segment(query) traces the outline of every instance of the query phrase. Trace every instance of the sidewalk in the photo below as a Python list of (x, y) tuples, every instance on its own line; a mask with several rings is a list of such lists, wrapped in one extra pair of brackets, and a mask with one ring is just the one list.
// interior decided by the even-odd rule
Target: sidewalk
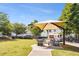
[(36, 45), (32, 45), (32, 49), (33, 48), (29, 55), (27, 56), (51, 56), (51, 50), (53, 50), (45, 47), (42, 47), (38, 46), (35, 44)]
[(79, 43), (78, 43), (66, 42), (66, 44), (77, 47), (79, 47)]

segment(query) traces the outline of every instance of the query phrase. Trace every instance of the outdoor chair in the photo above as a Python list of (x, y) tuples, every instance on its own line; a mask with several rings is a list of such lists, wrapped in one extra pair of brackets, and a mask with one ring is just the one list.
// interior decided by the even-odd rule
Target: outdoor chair
[(43, 42), (43, 45), (47, 47), (48, 45), (49, 47), (49, 43), (50, 39), (49, 41), (46, 37)]

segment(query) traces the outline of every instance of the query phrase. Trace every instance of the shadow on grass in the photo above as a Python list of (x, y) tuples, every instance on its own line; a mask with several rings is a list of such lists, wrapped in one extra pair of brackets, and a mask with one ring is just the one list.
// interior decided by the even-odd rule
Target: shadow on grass
[(60, 45), (64, 48), (58, 50), (64, 50), (68, 51), (79, 52), (79, 47), (77, 47), (69, 45)]
[[(17, 41), (17, 39), (20, 40), (25, 40), (25, 39), (21, 39), (18, 38), (14, 39), (0, 39), (0, 42), (9, 41)], [(30, 39), (28, 40), (32, 40), (34, 39)], [(27, 40), (28, 39), (26, 39), (26, 40)]]
[(0, 42), (9, 41), (16, 41), (16, 39), (10, 39), (12, 40), (8, 39), (0, 39)]

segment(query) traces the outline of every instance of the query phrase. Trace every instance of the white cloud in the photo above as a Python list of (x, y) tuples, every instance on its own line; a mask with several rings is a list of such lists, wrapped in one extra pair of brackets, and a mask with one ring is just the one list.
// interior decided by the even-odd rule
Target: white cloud
[(44, 13), (46, 13), (51, 14), (49, 13), (54, 13), (54, 11), (53, 10), (41, 9), (40, 11)]
[(51, 14), (49, 13), (54, 13), (56, 11), (53, 10), (41, 8), (41, 6), (39, 9), (39, 6), (37, 7), (26, 5), (22, 5), (18, 6), (24, 9), (27, 9), (33, 12), (35, 12), (46, 13)]

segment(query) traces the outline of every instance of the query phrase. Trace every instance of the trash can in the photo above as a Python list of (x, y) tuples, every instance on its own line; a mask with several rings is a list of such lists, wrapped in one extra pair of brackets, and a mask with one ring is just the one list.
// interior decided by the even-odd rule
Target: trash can
[(37, 45), (39, 46), (43, 46), (44, 38), (38, 38), (37, 41)]

